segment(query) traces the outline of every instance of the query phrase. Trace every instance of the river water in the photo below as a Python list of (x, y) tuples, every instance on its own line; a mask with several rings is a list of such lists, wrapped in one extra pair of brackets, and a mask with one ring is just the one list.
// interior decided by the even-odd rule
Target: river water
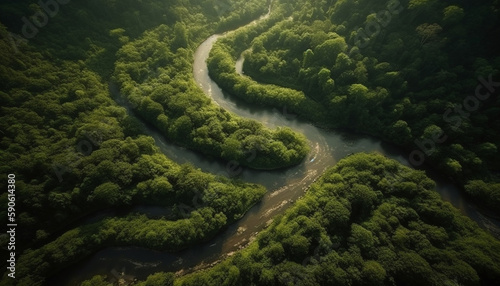
[[(278, 109), (253, 106), (224, 93), (209, 77), (206, 61), (213, 44), (221, 35), (213, 35), (200, 45), (194, 56), (193, 74), (196, 82), (213, 101), (222, 108), (241, 117), (254, 119), (271, 128), (287, 126), (307, 137), (312, 151), (301, 165), (286, 169), (271, 171), (260, 171), (242, 168), (236, 177), (245, 181), (264, 185), (269, 190), (262, 200), (248, 211), (244, 217), (226, 228), (214, 238), (206, 242), (176, 253), (169, 253), (137, 247), (110, 247), (96, 253), (71, 267), (52, 279), (60, 284), (74, 285), (97, 274), (128, 278), (135, 277), (142, 280), (154, 272), (167, 271), (183, 273), (208, 266), (232, 254), (246, 245), (277, 215), (282, 213), (303, 195), (308, 186), (320, 176), (325, 169), (332, 166), (341, 159), (352, 153), (361, 152), (378, 152), (409, 167), (408, 154), (373, 137), (321, 129), (303, 121), (297, 116), (288, 112), (286, 106)], [(211, 160), (197, 153), (167, 142), (156, 129), (143, 125), (144, 133), (154, 138), (158, 146), (165, 155), (178, 163), (190, 163), (204, 171), (231, 177), (235, 175), (226, 162)], [(484, 228), (498, 234), (500, 223), (479, 213), (454, 185), (440, 178), (438, 174), (427, 170), (427, 174), (437, 182), (437, 190), (444, 200), (448, 201)], [(137, 207), (136, 212), (162, 214), (162, 209), (157, 207)], [(241, 73), (242, 59), (237, 61), (237, 69)], [(129, 110), (125, 103), (118, 102)]]

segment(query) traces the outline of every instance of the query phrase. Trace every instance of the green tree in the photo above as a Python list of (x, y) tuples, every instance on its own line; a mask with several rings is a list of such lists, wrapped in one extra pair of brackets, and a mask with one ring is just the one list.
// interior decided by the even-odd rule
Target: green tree
[(186, 138), (190, 135), (193, 125), (190, 118), (188, 116), (184, 115), (176, 119), (169, 129), (169, 134), (170, 134), (176, 139), (181, 139)]
[(388, 135), (391, 139), (394, 142), (401, 145), (407, 144), (411, 139), (411, 130), (407, 122), (402, 120), (397, 120), (392, 126), (392, 128), (388, 129)]
[(239, 161), (243, 156), (243, 153), (241, 147), (241, 142), (235, 139), (231, 138), (227, 138), (224, 143), (223, 147), (222, 148), (222, 157), (231, 160)]
[(80, 285), (85, 286), (110, 286), (113, 284), (106, 282), (105, 277), (104, 277), (100, 275), (97, 275), (92, 278), (92, 279), (85, 281)]
[(443, 11), (443, 22), (447, 24), (455, 24), (461, 21), (464, 16), (464, 12), (463, 8), (460, 7), (455, 5), (451, 5), (446, 7)]
[(419, 25), (416, 29), (417, 34), (420, 36), (420, 41), (421, 45), (423, 45), (429, 42), (437, 40), (438, 34), (442, 31), (442, 27), (439, 24), (435, 23), (432, 24), (426, 23)]
[(384, 281), (386, 277), (386, 270), (376, 261), (371, 260), (365, 262), (362, 270), (362, 274), (366, 285), (384, 285)]
[(434, 283), (433, 280), (434, 276), (432, 272), (432, 269), (428, 262), (415, 252), (399, 252), (397, 261), (395, 262), (397, 266), (395, 281), (399, 284), (410, 285), (422, 285), (422, 283), (428, 284)]
[(351, 225), (351, 234), (349, 238), (349, 243), (358, 247), (365, 253), (371, 250), (375, 245), (375, 239), (370, 231), (359, 225), (355, 223)]
[(173, 286), (174, 284), (174, 273), (169, 273), (159, 272), (148, 276), (145, 282), (144, 286)]
[(341, 229), (347, 226), (350, 220), (350, 212), (344, 205), (337, 201), (329, 201), (324, 208), (324, 216), (327, 220), (329, 224), (331, 229), (335, 229), (339, 228)]
[(295, 234), (285, 239), (282, 244), (286, 254), (289, 259), (297, 262), (301, 262), (305, 258), (309, 251), (310, 243), (307, 238), (299, 234)]
[(121, 203), (121, 197), (122, 197), (120, 188), (116, 183), (107, 182), (98, 186), (89, 197), (89, 201), (90, 201), (102, 204), (116, 205)]
[(314, 52), (310, 49), (307, 49), (304, 53), (303, 57), (303, 61), (302, 66), (303, 68), (307, 68), (307, 67), (311, 66), (314, 61), (314, 56), (315, 56)]
[(174, 36), (173, 40), (172, 45), (173, 50), (176, 50), (180, 48), (187, 48), (189, 44), (188, 33), (188, 32), (184, 23), (182, 22), (177, 22), (174, 26)]
[(330, 67), (334, 65), (339, 54), (345, 52), (347, 49), (347, 45), (343, 37), (338, 37), (338, 38), (326, 40), (325, 42), (315, 48), (314, 53), (316, 58), (321, 64), (321, 66)]

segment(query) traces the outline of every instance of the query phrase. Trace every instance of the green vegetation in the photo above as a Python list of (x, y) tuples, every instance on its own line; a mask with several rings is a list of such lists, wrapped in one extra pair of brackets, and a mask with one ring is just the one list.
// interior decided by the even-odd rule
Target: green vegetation
[[(39, 285), (52, 273), (108, 245), (140, 245), (151, 248), (175, 251), (211, 237), (223, 227), (238, 218), (265, 193), (265, 188), (256, 185), (234, 182), (228, 179), (204, 173), (188, 165), (178, 166), (158, 151), (152, 138), (136, 134), (134, 120), (110, 98), (107, 88), (96, 74), (86, 68), (84, 64), (65, 61), (58, 65), (48, 61), (40, 54), (27, 47), (15, 57), (11, 57), (9, 43), (5, 40), (0, 42), (2, 66), (1, 81), (9, 84), (7, 92), (2, 92), (1, 128), (4, 135), (1, 140), (2, 176), (15, 171), (17, 192), (16, 222), (23, 227), (16, 232), (18, 258), (17, 271), (19, 283), (27, 285)], [(141, 204), (152, 204), (171, 208), (174, 212), (174, 218), (149, 220), (144, 216), (131, 214), (123, 218), (111, 218), (89, 225), (82, 225), (53, 238), (69, 226), (75, 219), (102, 209), (111, 208), (124, 208)], [(7, 206), (7, 193), (3, 192), (0, 201)], [(7, 208), (2, 208), (0, 217), (7, 218)], [(193, 206), (193, 198), (199, 199), (203, 204)], [(6, 243), (6, 237), (2, 237), (2, 246)]]
[[(69, 60), (85, 60), (86, 64), (101, 75), (108, 77), (113, 71), (116, 53), (121, 46), (141, 36), (145, 31), (163, 24), (173, 28), (178, 21), (187, 24), (195, 23), (205, 26), (197, 32), (208, 33), (213, 30), (226, 30), (246, 23), (264, 13), (268, 8), (258, 1), (222, 1), (216, 5), (216, 1), (212, 0), (192, 1), (170, 0), (163, 1), (153, 0), (136, 1), (130, 0), (123, 0), (118, 2), (114, 0), (72, 0), (65, 4), (59, 5), (59, 9), (50, 8), (57, 12), (50, 16), (47, 24), (40, 28), (34, 27), (38, 30), (33, 38), (29, 39), (30, 45), (36, 46), (39, 50), (53, 58)], [(0, 13), (2, 23), (8, 25), (10, 32), (14, 33), (13, 39), (17, 41), (22, 37), (26, 39), (22, 29), (24, 24), (21, 17), (27, 17), (29, 21), (38, 11), (46, 12), (35, 1), (27, 0), (19, 0), (11, 3), (3, 4)], [(51, 1), (44, 0), (44, 4)]]
[[(377, 154), (355, 154), (342, 160), (334, 167), (326, 171), (320, 179), (310, 187), (305, 196), (282, 216), (277, 218), (249, 247), (211, 269), (179, 278), (172, 284), (171, 278), (166, 285), (483, 285), (495, 284), (500, 278), (500, 242), (484, 231), (448, 203), (443, 202), (434, 189), (434, 182), (425, 176), (423, 172), (413, 170)], [(158, 278), (158, 274), (149, 278), (143, 285), (148, 285)], [(164, 276), (161, 281), (167, 281), (168, 273)]]
[[(176, 251), (212, 237), (225, 226), (243, 215), (266, 192), (262, 186), (240, 182), (202, 172), (189, 165), (179, 166), (160, 153), (151, 137), (141, 135), (139, 122), (111, 99), (107, 82), (112, 74), (127, 92), (129, 84), (137, 85), (143, 97), (136, 111), (146, 120), (164, 131), (168, 138), (209, 155), (256, 168), (281, 168), (301, 162), (308, 150), (306, 138), (284, 127), (273, 131), (252, 120), (241, 119), (214, 106), (195, 85), (191, 77), (193, 48), (210, 33), (226, 26), (237, 25), (267, 9), (256, 1), (240, 1), (222, 11), (214, 11), (211, 1), (191, 5), (189, 13), (183, 1), (172, 1), (170, 6), (155, 0), (147, 3), (118, 6), (114, 1), (75, 1), (74, 5), (60, 6), (57, 14), (28, 43), (12, 33), (22, 29), (15, 24), (21, 17), (42, 11), (40, 6), (19, 0), (11, 5), (2, 4), (2, 11), (10, 13), (0, 28), (0, 73), (2, 106), (0, 112), (2, 177), (16, 173), (16, 223), (23, 226), (16, 231), (17, 280), (3, 279), (1, 283), (25, 285), (42, 285), (47, 277), (102, 248), (113, 245), (136, 245), (161, 250)], [(135, 205), (158, 205), (171, 210), (171, 217), (151, 220), (144, 215), (131, 213), (123, 217), (108, 218), (92, 224), (74, 225), (81, 218), (108, 208), (126, 210)], [(162, 24), (164, 17), (152, 20), (144, 15), (153, 12), (177, 16)], [(144, 68), (141, 61), (133, 62), (135, 56), (153, 58)], [(165, 109), (150, 98), (169, 100)], [(6, 206), (9, 198), (5, 192), (0, 195), (0, 203)], [(251, 5), (253, 12), (242, 17), (236, 17)], [(130, 79), (136, 69), (140, 69), (141, 79)], [(7, 221), (7, 208), (1, 208), (0, 217)], [(111, 10), (115, 21), (99, 13)], [(1, 236), (1, 245), (6, 246), (9, 237)], [(130, 99), (133, 105), (137, 98), (135, 92)], [(149, 65), (163, 65), (148, 71)], [(146, 92), (153, 82), (155, 89)], [(148, 27), (157, 27), (143, 34)], [(89, 36), (82, 39), (81, 33)]]
[[(38, 5), (47, 1), (21, 0), (0, 5), (0, 147), (0, 178), (14, 172), (16, 189), (16, 280), (2, 278), (1, 285), (46, 285), (47, 279), (101, 249), (111, 246), (139, 246), (162, 251), (178, 251), (206, 241), (239, 218), (266, 193), (265, 187), (203, 172), (188, 164), (178, 165), (159, 151), (153, 138), (142, 134), (142, 124), (114, 101), (109, 90), (116, 86), (120, 95), (143, 121), (159, 130), (167, 139), (214, 159), (258, 169), (278, 169), (302, 163), (309, 149), (306, 137), (283, 126), (272, 131), (258, 122), (238, 117), (212, 104), (195, 83), (192, 75), (194, 50), (207, 36), (243, 25), (265, 13), (271, 1), (255, 0), (141, 0), (74, 0), (48, 12)], [(210, 73), (221, 87), (251, 103), (282, 108), (323, 126), (350, 129), (376, 135), (410, 150), (416, 149), (447, 176), (454, 178), (473, 199), (498, 212), (500, 204), (499, 115), (500, 101), (495, 92), (500, 61), (498, 54), (498, 0), (485, 0), (471, 5), (462, 1), (392, 0), (384, 3), (366, 0), (314, 1), (273, 0), (273, 11), (268, 19), (224, 36), (215, 44), (208, 61)], [(433, 182), (424, 175), (378, 155), (358, 154), (347, 157), (326, 172), (290, 210), (278, 217), (249, 247), (211, 269), (178, 278), (172, 273), (156, 273), (137, 285), (488, 285), (500, 280), (500, 243), (436, 195)], [(161, 206), (170, 214), (153, 219), (144, 214), (129, 212), (135, 206)], [(28, 41), (21, 39), (24, 23), (39, 14), (39, 26)], [(118, 210), (124, 214), (81, 223), (105, 210)], [(244, 76), (236, 74), (235, 61), (244, 52)], [(81, 285), (108, 285), (105, 277), (97, 276)], [(9, 199), (4, 191), (0, 196), (0, 205), (6, 206)], [(7, 222), (7, 208), (1, 207), (0, 219)], [(9, 237), (0, 235), (0, 246), (7, 246)], [(49, 13), (42, 26), (40, 16)]]
[[(196, 86), (192, 78), (192, 58), (193, 50), (178, 46), (176, 42), (178, 38), (192, 38), (182, 24), (175, 24), (174, 31), (163, 25), (150, 31), (138, 40), (125, 45), (118, 51), (114, 77), (121, 87), (121, 91), (142, 117), (166, 134), (167, 138), (212, 157), (218, 157), (258, 169), (270, 169), (295, 165), (301, 162), (309, 150), (305, 137), (286, 128), (273, 131), (267, 129), (257, 122), (238, 118), (212, 104), (210, 99)], [(169, 34), (176, 34), (172, 41), (167, 40)], [(203, 33), (196, 43), (208, 36)]]
[[(414, 165), (419, 166), (425, 161), (463, 186), (467, 194), (498, 213), (500, 202), (499, 154), (498, 149), (500, 121), (499, 117), (498, 76), (500, 61), (498, 54), (498, 38), (499, 12), (492, 0), (469, 4), (458, 1), (445, 2), (435, 1), (323, 1), (314, 4), (310, 1), (282, 1), (274, 2), (273, 12), (268, 20), (253, 26), (243, 28), (217, 42), (208, 61), (211, 76), (230, 93), (252, 103), (287, 108), (302, 117), (324, 126), (349, 129), (374, 135), (401, 146), (407, 150)], [(242, 53), (246, 56), (243, 69), (246, 76), (240, 76), (235, 72), (234, 63)]]

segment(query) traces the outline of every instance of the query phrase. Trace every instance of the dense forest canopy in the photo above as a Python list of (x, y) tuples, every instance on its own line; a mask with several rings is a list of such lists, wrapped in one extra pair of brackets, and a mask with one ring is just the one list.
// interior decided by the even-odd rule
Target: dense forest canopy
[[(305, 137), (285, 128), (270, 130), (255, 121), (238, 118), (210, 104), (191, 79), (191, 59), (194, 47), (209, 33), (230, 25), (239, 25), (263, 11), (259, 5), (248, 1), (235, 12), (238, 3), (216, 12), (211, 1), (199, 4), (152, 1), (140, 4), (132, 1), (118, 5), (116, 1), (74, 1), (69, 5), (52, 6), (53, 15), (47, 16), (50, 22), (43, 24), (30, 17), (39, 27), (36, 37), (21, 39), (24, 35), (18, 20), (27, 15), (41, 15), (46, 9), (27, 0), (2, 5), (2, 13), (8, 14), (1, 27), (1, 82), (2, 178), (15, 171), (17, 192), (16, 222), (23, 227), (16, 232), (18, 282), (27, 285), (43, 284), (47, 277), (92, 253), (108, 245), (135, 245), (173, 251), (210, 238), (229, 223), (237, 219), (266, 192), (263, 187), (205, 173), (189, 165), (180, 166), (167, 158), (158, 150), (152, 138), (141, 134), (141, 124), (113, 101), (108, 87), (114, 68), (118, 84), (131, 84), (121, 79), (141, 68), (142, 62), (133, 63), (135, 46), (140, 47), (148, 58), (154, 57), (155, 73), (160, 69), (162, 76), (153, 83), (159, 88), (154, 94), (174, 97), (179, 101), (156, 113), (159, 104), (150, 99), (150, 90), (136, 107), (139, 115), (162, 130), (167, 138), (222, 159), (265, 169), (289, 166), (301, 162), (308, 149)], [(169, 217), (152, 220), (141, 214), (131, 213), (123, 217), (110, 218), (91, 224), (75, 225), (79, 219), (105, 209), (128, 209), (135, 205), (158, 205), (171, 210)], [(205, 108), (204, 113), (196, 113), (194, 128), (184, 126), (191, 103), (184, 101), (188, 95)], [(140, 14), (166, 13), (154, 20)], [(9, 200), (7, 194), (2, 192), (0, 203), (6, 206)], [(165, 130), (167, 115), (171, 120), (171, 130)], [(1, 208), (1, 218), (7, 218), (7, 208)], [(5, 235), (0, 238), (3, 246), (9, 238)], [(154, 78), (154, 73), (147, 68), (148, 77)], [(157, 40), (142, 47), (151, 37)], [(2, 283), (17, 283), (3, 278)], [(205, 130), (196, 130), (206, 122)], [(188, 13), (186, 7), (199, 13)], [(236, 16), (245, 10), (246, 16)], [(246, 160), (255, 153), (254, 160)], [(143, 78), (140, 83), (150, 83)], [(170, 38), (171, 30), (176, 36)]]
[[(473, 4), (460, 1), (355, 1), (278, 1), (269, 21), (255, 26), (246, 27), (218, 41), (209, 58), (211, 76), (227, 90), (249, 102), (263, 105), (286, 106), (304, 118), (318, 124), (372, 134), (408, 149), (410, 162), (417, 168), (425, 163), (451, 177), (476, 201), (494, 211), (500, 206), (498, 131), (500, 127), (500, 101), (498, 96), (500, 59), (498, 55), (499, 39), (499, 20), (498, 1), (480, 1)], [(239, 76), (234, 69), (234, 62), (243, 53), (245, 58), (243, 70), (246, 76)]]
[[(300, 165), (310, 150), (306, 137), (285, 126), (271, 129), (256, 121), (237, 116), (213, 104), (192, 79), (194, 50), (210, 35), (241, 27), (271, 10), (269, 18), (226, 35), (215, 44), (207, 62), (211, 76), (226, 91), (258, 106), (285, 108), (303, 119), (328, 128), (341, 128), (371, 134), (405, 148), (415, 166), (427, 164), (455, 180), (470, 197), (498, 215), (500, 203), (499, 152), (500, 102), (498, 98), (500, 58), (498, 54), (499, 0), (476, 1), (394, 0), (379, 2), (365, 0), (275, 1), (251, 0), (144, 0), (140, 1), (92, 0), (0, 1), (0, 173), (2, 189), (7, 190), (7, 175), (15, 172), (16, 202), (16, 280), (3, 275), (0, 285), (46, 285), (49, 278), (102, 249), (111, 246), (138, 246), (173, 252), (207, 241), (240, 217), (267, 193), (263, 186), (204, 172), (189, 164), (177, 164), (162, 153), (153, 138), (144, 134), (145, 124), (158, 130), (167, 140), (229, 165), (268, 170)], [(214, 268), (176, 279), (173, 273), (154, 273), (138, 285), (488, 285), (500, 280), (500, 243), (436, 195), (433, 182), (421, 171), (415, 171), (376, 154), (357, 154), (347, 157), (326, 172), (287, 213), (279, 217), (250, 246)], [(135, 206), (160, 206), (169, 214), (158, 218), (130, 211)], [(0, 194), (0, 219), (7, 222), (9, 194)], [(108, 216), (88, 223), (84, 220), (104, 210), (119, 210), (122, 215)], [(108, 285), (107, 277), (97, 276), (81, 285)], [(244, 54), (244, 77), (235, 70), (235, 61)], [(0, 234), (0, 245), (5, 249), (10, 237)], [(116, 103), (124, 101), (131, 111)]]
[[(448, 203), (444, 203), (434, 190), (434, 182), (425, 176), (423, 172), (412, 170), (380, 155), (359, 153), (345, 158), (334, 167), (326, 171), (318, 181), (309, 188), (305, 196), (282, 216), (275, 219), (271, 226), (260, 234), (249, 247), (212, 269), (177, 279), (173, 285), (481, 285), (494, 285), (500, 280), (500, 242), (480, 229), (469, 219), (461, 214)], [(151, 275), (144, 285), (155, 282), (161, 274)]]

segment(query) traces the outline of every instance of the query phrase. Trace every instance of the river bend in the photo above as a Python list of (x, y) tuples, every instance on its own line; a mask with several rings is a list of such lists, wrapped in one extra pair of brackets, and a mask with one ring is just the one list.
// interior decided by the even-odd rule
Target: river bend
[[(253, 240), (258, 233), (270, 223), (273, 217), (284, 212), (295, 201), (303, 195), (308, 186), (318, 178), (326, 168), (333, 166), (341, 159), (352, 153), (361, 152), (378, 152), (409, 167), (406, 153), (373, 137), (321, 129), (301, 120), (296, 116), (287, 112), (286, 106), (280, 109), (263, 108), (248, 104), (226, 93), (209, 77), (206, 60), (213, 45), (222, 35), (212, 35), (199, 46), (194, 56), (193, 71), (194, 79), (201, 89), (220, 107), (239, 116), (256, 120), (270, 128), (287, 126), (307, 137), (312, 151), (302, 164), (285, 170), (267, 171), (260, 171), (244, 168), (237, 177), (245, 181), (264, 185), (269, 190), (261, 201), (247, 212), (244, 217), (226, 228), (214, 238), (207, 242), (176, 253), (168, 253), (137, 247), (110, 247), (96, 253), (71, 267), (56, 278), (68, 285), (74, 285), (97, 274), (108, 275), (124, 274), (142, 280), (152, 273), (162, 271), (183, 272), (208, 266), (230, 255)], [(228, 176), (227, 163), (208, 159), (200, 154), (175, 145), (166, 141), (159, 131), (145, 125), (143, 129), (145, 134), (153, 137), (161, 150), (166, 156), (180, 164), (188, 162), (206, 172)], [(438, 191), (444, 200), (450, 202), (482, 227), (496, 233), (498, 238), (500, 222), (486, 217), (477, 211), (476, 207), (467, 201), (459, 190), (451, 183), (441, 179), (439, 175), (428, 170), (427, 174), (436, 181)], [(149, 213), (148, 207), (136, 208), (137, 212)], [(241, 73), (242, 57), (237, 61), (237, 70)], [(125, 102), (116, 101), (127, 108), (128, 112), (133, 116)], [(158, 208), (151, 207), (151, 211), (161, 213)], [(266, 18), (268, 14), (259, 19)]]

